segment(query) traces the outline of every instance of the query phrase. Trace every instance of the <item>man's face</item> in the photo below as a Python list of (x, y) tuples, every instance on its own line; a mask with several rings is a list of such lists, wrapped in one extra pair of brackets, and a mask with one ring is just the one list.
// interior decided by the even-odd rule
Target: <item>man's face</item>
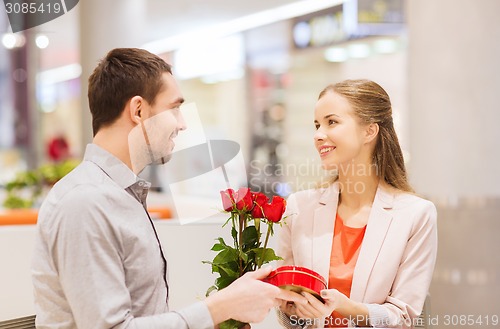
[(159, 164), (166, 163), (170, 158), (175, 145), (173, 140), (177, 135), (180, 130), (186, 129), (185, 121), (180, 110), (180, 106), (184, 101), (176, 82), (172, 75), (168, 73), (164, 73), (162, 77), (164, 85), (156, 97), (153, 105), (149, 104), (144, 100), (140, 110), (140, 124), (133, 129), (129, 136), (129, 141), (132, 163), (134, 172), (140, 172), (147, 164)]

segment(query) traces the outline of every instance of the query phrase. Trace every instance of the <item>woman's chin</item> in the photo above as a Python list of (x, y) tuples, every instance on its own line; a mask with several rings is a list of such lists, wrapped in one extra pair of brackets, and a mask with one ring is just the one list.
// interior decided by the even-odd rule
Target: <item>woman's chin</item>
[(321, 163), (322, 169), (326, 171), (337, 171), (339, 167), (339, 165), (335, 160), (335, 162), (330, 160), (326, 161), (327, 160), (322, 160)]

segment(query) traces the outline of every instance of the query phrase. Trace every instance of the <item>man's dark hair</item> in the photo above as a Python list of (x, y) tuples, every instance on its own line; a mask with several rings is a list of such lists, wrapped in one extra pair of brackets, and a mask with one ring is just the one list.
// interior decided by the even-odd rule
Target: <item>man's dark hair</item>
[(157, 94), (162, 90), (163, 85), (162, 74), (167, 73), (172, 74), (171, 66), (159, 57), (143, 49), (131, 48), (118, 48), (112, 50), (102, 59), (89, 78), (88, 93), (89, 105), (92, 116), (93, 136), (104, 126), (112, 124), (121, 114), (126, 103), (134, 96), (142, 96), (149, 104), (153, 105)]

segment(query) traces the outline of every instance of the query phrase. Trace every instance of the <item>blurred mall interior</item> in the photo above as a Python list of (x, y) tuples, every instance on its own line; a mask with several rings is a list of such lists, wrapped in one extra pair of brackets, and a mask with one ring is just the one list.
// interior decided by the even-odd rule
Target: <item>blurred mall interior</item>
[[(156, 0), (83, 0), (65, 14), (51, 21), (13, 34), (5, 9), (0, 5), (0, 210), (5, 219), (0, 225), (0, 321), (34, 313), (29, 269), (35, 226), (21, 215), (11, 216), (10, 208), (27, 207), (36, 212), (47, 187), (35, 192), (26, 188), (16, 198), (5, 189), (19, 174), (72, 161), (79, 162), (92, 135), (87, 99), (87, 79), (100, 58), (114, 47), (141, 47), (159, 55), (171, 64), (189, 108), (186, 115), (194, 137), (185, 137), (186, 148), (212, 140), (235, 141), (239, 146), (230, 157), (243, 162), (245, 170), (227, 169), (235, 174), (235, 183), (286, 197), (291, 192), (312, 187), (323, 175), (313, 143), (314, 126), (312, 113), (318, 94), (326, 85), (346, 79), (366, 78), (378, 82), (391, 96), (395, 123), (412, 184), (418, 194), (433, 201), (438, 209), (439, 252), (430, 293), (430, 313), (435, 321), (433, 328), (458, 327), (493, 327), (500, 314), (500, 258), (494, 255), (500, 243), (500, 174), (497, 166), (500, 161), (500, 104), (500, 39), (500, 0), (255, 0), (251, 1), (201, 0), (166, 1)], [(142, 173), (156, 188), (150, 197), (150, 204), (171, 212), (173, 218), (156, 222), (169, 259), (172, 288), (171, 308), (180, 308), (202, 297), (213, 280), (209, 266), (200, 263), (213, 257), (210, 247), (217, 236), (225, 234), (216, 215), (211, 220), (182, 222), (182, 218), (200, 218), (219, 206), (217, 184), (201, 184), (195, 178), (199, 159), (186, 157), (177, 169), (154, 167)], [(276, 320), (271, 313), (264, 323), (251, 326), (257, 328), (276, 328)], [(170, 174), (183, 169), (192, 171), (182, 179), (172, 180)], [(187, 241), (190, 247), (178, 249)], [(463, 322), (464, 316), (474, 323)]]

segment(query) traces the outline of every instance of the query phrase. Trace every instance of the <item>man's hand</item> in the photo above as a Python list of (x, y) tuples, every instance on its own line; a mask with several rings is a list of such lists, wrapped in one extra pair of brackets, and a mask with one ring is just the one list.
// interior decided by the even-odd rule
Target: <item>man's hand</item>
[(267, 315), (271, 308), (279, 306), (283, 300), (292, 301), (299, 305), (306, 304), (307, 300), (305, 297), (293, 292), (287, 291), (262, 281), (261, 280), (268, 276), (272, 269), (271, 267), (265, 267), (256, 271), (247, 273), (226, 288), (208, 297), (206, 302), (215, 324), (217, 324), (231, 318), (243, 322), (261, 322)]

